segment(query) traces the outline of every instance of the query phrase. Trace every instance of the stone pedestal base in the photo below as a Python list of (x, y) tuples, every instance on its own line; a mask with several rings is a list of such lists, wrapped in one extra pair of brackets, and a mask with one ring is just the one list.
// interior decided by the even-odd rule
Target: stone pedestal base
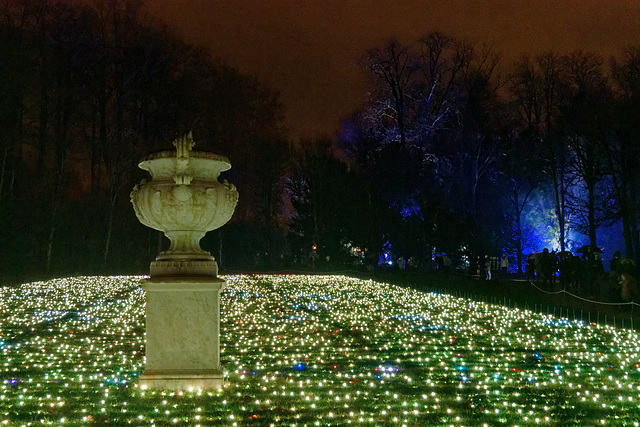
[(150, 264), (150, 274), (152, 278), (166, 277), (173, 278), (179, 278), (183, 279), (188, 278), (216, 277), (218, 273), (218, 266), (216, 261), (211, 256), (210, 259), (187, 259), (183, 260), (179, 259), (157, 259)]
[(197, 373), (179, 372), (174, 372), (166, 371), (162, 373), (157, 373), (145, 371), (139, 378), (139, 386), (143, 389), (151, 388), (171, 390), (178, 390), (189, 391), (209, 389), (216, 389), (220, 388), (224, 385), (222, 369), (221, 371), (205, 373), (198, 371)]
[(226, 284), (223, 280), (215, 277), (196, 279), (153, 278), (144, 281), (142, 286), (147, 295), (146, 312), (146, 362), (145, 371), (140, 377), (140, 386), (144, 388), (153, 388), (175, 390), (213, 389), (222, 387), (223, 381), (223, 373), (220, 363), (220, 293)]

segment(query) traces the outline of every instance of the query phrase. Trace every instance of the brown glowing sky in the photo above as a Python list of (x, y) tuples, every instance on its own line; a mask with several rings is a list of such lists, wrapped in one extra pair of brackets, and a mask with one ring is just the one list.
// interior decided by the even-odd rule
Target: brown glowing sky
[(356, 62), (368, 48), (380, 45), (394, 36), (405, 42), (411, 42), (431, 31), (437, 30), (458, 37), (489, 44), (502, 54), (506, 64), (521, 54), (552, 50), (562, 53), (577, 49), (592, 51), (608, 57), (629, 44), (640, 43), (640, 0), (304, 0), (147, 0), (147, 8), (151, 15), (175, 29), (191, 43), (207, 46), (213, 54), (242, 71), (255, 75), (268, 86), (280, 92), (286, 111), (286, 123), (292, 137), (314, 137), (324, 133), (332, 135), (339, 130), (341, 120), (358, 108), (366, 98), (367, 80), (366, 73), (357, 67)]

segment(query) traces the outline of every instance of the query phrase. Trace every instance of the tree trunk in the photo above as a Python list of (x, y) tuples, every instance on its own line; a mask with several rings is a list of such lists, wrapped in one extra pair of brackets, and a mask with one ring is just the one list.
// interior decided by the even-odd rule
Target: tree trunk
[(49, 225), (49, 233), (47, 243), (47, 252), (45, 265), (47, 274), (51, 271), (51, 264), (55, 237), (58, 226), (58, 217), (61, 205), (62, 204), (64, 175), (65, 171), (66, 153), (63, 151), (55, 150), (60, 154), (56, 158), (58, 162), (56, 169), (57, 176), (55, 178), (56, 182), (52, 192), (51, 193), (51, 211)]
[(553, 175), (555, 199), (555, 206), (558, 223), (559, 231), (559, 241), (561, 253), (565, 251), (565, 228), (564, 205), (564, 194), (561, 188), (561, 185), (563, 189), (563, 179), (559, 179), (558, 175), (559, 171), (554, 171)]
[(631, 257), (634, 259), (636, 271), (638, 271), (640, 264), (640, 236), (636, 221), (634, 220), (631, 224), (631, 237), (633, 244), (632, 243), (633, 249), (633, 255), (627, 254), (627, 257)]
[(511, 203), (512, 201), (513, 208), (515, 215), (514, 221), (515, 221), (516, 252), (516, 256), (518, 269), (518, 273), (522, 272), (522, 241), (521, 218), (521, 212), (519, 200), (519, 193), (517, 184), (514, 181), (512, 188)]
[(622, 219), (623, 231), (623, 235), (625, 246), (625, 258), (629, 258), (633, 259), (634, 257), (633, 235), (632, 232), (632, 220), (627, 213), (623, 211)]
[(117, 191), (110, 199), (109, 213), (108, 218), (106, 236), (105, 244), (103, 254), (103, 270), (107, 270), (107, 262), (110, 251), (110, 246), (113, 227), (113, 223), (114, 213), (116, 207), (117, 201)]
[(45, 265), (45, 271), (50, 274), (51, 271), (51, 263), (52, 259), (53, 249), (57, 227), (56, 220), (57, 222), (57, 200), (54, 200), (51, 212), (49, 226), (49, 232), (47, 242), (47, 249)]
[(595, 203), (594, 186), (590, 184), (588, 187), (588, 228), (590, 245), (594, 247), (597, 245), (596, 238), (597, 238), (596, 233), (595, 208)]
[(8, 153), (8, 148), (5, 148), (1, 166), (0, 171), (0, 200), (2, 200), (2, 196), (4, 187), (5, 175), (7, 161)]

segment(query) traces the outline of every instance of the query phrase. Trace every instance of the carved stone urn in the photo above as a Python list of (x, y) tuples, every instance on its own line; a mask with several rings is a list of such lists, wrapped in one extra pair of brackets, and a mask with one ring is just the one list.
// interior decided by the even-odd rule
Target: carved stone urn
[(139, 384), (141, 388), (180, 390), (211, 389), (224, 386), (223, 371), (220, 361), (220, 294), (226, 282), (217, 276), (217, 264), (212, 255), (200, 248), (200, 240), (206, 233), (223, 225), (231, 218), (238, 199), (238, 193), (235, 187), (227, 182), (218, 182), (220, 173), (232, 167), (226, 157), (208, 152), (192, 151), (194, 144), (191, 133), (175, 140), (176, 151), (161, 151), (149, 155), (141, 161), (140, 167), (150, 172), (153, 180), (135, 186), (131, 194), (131, 200), (137, 217), (144, 225), (164, 232), (171, 242), (169, 249), (159, 254), (150, 267), (150, 279), (143, 280), (142, 287), (146, 294), (145, 318), (146, 325), (145, 370), (140, 376)]
[(222, 226), (231, 218), (238, 200), (238, 192), (231, 183), (218, 181), (220, 173), (231, 168), (229, 160), (222, 155), (201, 151), (192, 151), (194, 144), (191, 132), (175, 141), (176, 150), (155, 152), (143, 159), (138, 166), (151, 174), (152, 180), (135, 186), (131, 194), (131, 199), (136, 214), (141, 223), (151, 228), (162, 231), (171, 241), (170, 249), (161, 253), (151, 265), (150, 271), (151, 277), (170, 276), (217, 276), (217, 264), (210, 253), (201, 249), (199, 242), (206, 233)]

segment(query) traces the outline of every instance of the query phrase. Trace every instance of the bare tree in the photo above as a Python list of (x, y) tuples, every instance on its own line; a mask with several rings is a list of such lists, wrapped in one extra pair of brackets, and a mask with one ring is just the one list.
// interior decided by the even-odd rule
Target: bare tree
[(409, 104), (408, 100), (410, 91), (414, 83), (413, 79), (417, 69), (415, 56), (411, 51), (410, 46), (403, 45), (395, 38), (389, 41), (384, 47), (369, 50), (364, 57), (366, 67), (379, 79), (384, 83), (379, 89), (390, 92), (391, 97), (381, 96), (375, 97), (380, 102), (384, 102), (379, 110), (396, 123), (398, 141), (404, 148), (407, 140), (407, 119)]
[(420, 48), (420, 65), (419, 69), (422, 75), (421, 90), (421, 130), (427, 143), (438, 129), (451, 124), (446, 122), (455, 114), (457, 108), (456, 104), (461, 93), (460, 85), (463, 81), (463, 77), (468, 71), (474, 57), (474, 49), (468, 42), (455, 39), (439, 32), (432, 32), (420, 39), (418, 43)]
[(568, 190), (566, 146), (557, 133), (556, 124), (560, 117), (562, 105), (565, 101), (565, 93), (564, 86), (565, 82), (563, 62), (561, 58), (550, 52), (539, 55), (534, 59), (524, 57), (517, 61), (512, 72), (510, 90), (514, 97), (514, 103), (521, 119), (520, 127), (524, 129), (530, 128), (541, 136), (539, 149), (544, 152), (544, 157), (546, 161), (545, 170), (552, 184), (554, 195), (556, 217), (558, 222), (560, 251), (565, 251), (566, 239), (566, 224), (567, 210), (566, 195)]
[(640, 265), (640, 244), (637, 225), (638, 219), (638, 202), (640, 198), (640, 170), (637, 166), (637, 160), (640, 156), (640, 44), (624, 48), (620, 59), (613, 58), (611, 62), (611, 67), (613, 78), (617, 91), (614, 107), (615, 115), (614, 133), (607, 138), (605, 146), (606, 157), (618, 207), (619, 215), (622, 220), (626, 256), (636, 260), (636, 265)]
[[(596, 56), (578, 51), (564, 57), (567, 80), (567, 102), (563, 108), (561, 128), (568, 150), (569, 174), (574, 177), (574, 191), (568, 192), (569, 208), (575, 215), (574, 227), (588, 236), (591, 246), (596, 246), (597, 230), (606, 218), (605, 212), (607, 195), (604, 191), (597, 191), (607, 174), (603, 146), (610, 123), (608, 105), (610, 105), (611, 96), (600, 58)], [(575, 189), (582, 190), (587, 196), (576, 195)]]

